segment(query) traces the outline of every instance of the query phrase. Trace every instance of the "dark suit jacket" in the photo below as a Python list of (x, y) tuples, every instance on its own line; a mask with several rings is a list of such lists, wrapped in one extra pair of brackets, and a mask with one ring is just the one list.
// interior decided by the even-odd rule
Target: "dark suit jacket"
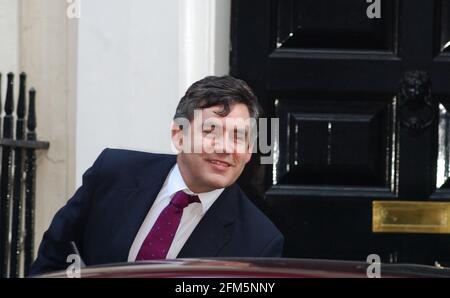
[[(97, 159), (91, 168), (84, 173), (82, 185), (64, 207), (57, 212), (49, 228), (44, 235), (38, 252), (38, 256), (31, 269), (31, 275), (56, 270), (65, 270), (70, 264), (66, 262), (67, 256), (74, 253), (69, 242), (75, 242), (86, 265), (91, 265), (121, 262), (127, 262), (128, 253), (137, 233), (162, 186), (170, 170), (176, 162), (176, 156), (172, 155), (155, 154), (125, 150), (105, 149)], [(201, 220), (179, 253), (178, 258), (213, 257), (277, 257), (281, 256), (284, 239), (282, 235), (269, 219), (247, 198), (236, 183), (225, 189)]]

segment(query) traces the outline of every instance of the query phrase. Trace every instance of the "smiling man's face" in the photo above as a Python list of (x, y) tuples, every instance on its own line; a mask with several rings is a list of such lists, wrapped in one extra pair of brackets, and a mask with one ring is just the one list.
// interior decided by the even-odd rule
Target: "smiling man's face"
[(230, 106), (230, 113), (223, 117), (218, 115), (222, 110), (222, 106), (215, 106), (203, 109), (194, 118), (190, 123), (189, 129), (190, 135), (182, 132), (176, 124), (172, 128), (172, 136), (173, 142), (179, 153), (177, 157), (177, 161), (181, 174), (187, 185), (193, 192), (200, 193), (226, 187), (234, 183), (242, 173), (246, 163), (250, 160), (252, 151), (250, 127), (250, 115), (247, 106), (240, 103)]

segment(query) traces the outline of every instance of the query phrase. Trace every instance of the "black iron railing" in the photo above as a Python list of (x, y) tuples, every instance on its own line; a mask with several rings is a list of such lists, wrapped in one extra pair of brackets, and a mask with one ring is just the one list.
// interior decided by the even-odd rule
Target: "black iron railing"
[[(35, 106), (36, 92), (33, 88), (29, 90), (28, 114), (26, 110), (26, 73), (21, 73), (20, 78), (19, 93), (15, 116), (14, 113), (14, 74), (10, 72), (7, 76), (7, 86), (3, 117), (0, 117), (0, 151), (1, 157), (0, 182), (0, 277), (20, 277), (22, 273), (27, 275), (34, 257), (34, 228), (35, 196), (36, 162), (36, 150), (49, 148), (49, 143), (36, 140), (36, 111)], [(2, 108), (2, 99), (1, 84), (2, 76), (0, 72), (0, 112)]]

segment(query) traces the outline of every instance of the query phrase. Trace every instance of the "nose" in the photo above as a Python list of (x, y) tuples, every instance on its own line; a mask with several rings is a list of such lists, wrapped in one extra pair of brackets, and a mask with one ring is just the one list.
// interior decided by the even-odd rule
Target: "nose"
[(234, 142), (228, 133), (229, 132), (225, 132), (221, 137), (215, 138), (214, 149), (216, 153), (228, 153), (230, 154), (235, 153), (236, 149)]

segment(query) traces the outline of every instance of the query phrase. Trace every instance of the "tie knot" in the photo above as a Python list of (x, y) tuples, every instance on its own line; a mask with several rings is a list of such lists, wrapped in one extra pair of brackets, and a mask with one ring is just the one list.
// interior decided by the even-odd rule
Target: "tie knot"
[(190, 195), (181, 190), (182, 191), (178, 191), (173, 197), (170, 203), (181, 209), (183, 209), (189, 205), (190, 204), (196, 202), (200, 202), (198, 196), (194, 195)]

